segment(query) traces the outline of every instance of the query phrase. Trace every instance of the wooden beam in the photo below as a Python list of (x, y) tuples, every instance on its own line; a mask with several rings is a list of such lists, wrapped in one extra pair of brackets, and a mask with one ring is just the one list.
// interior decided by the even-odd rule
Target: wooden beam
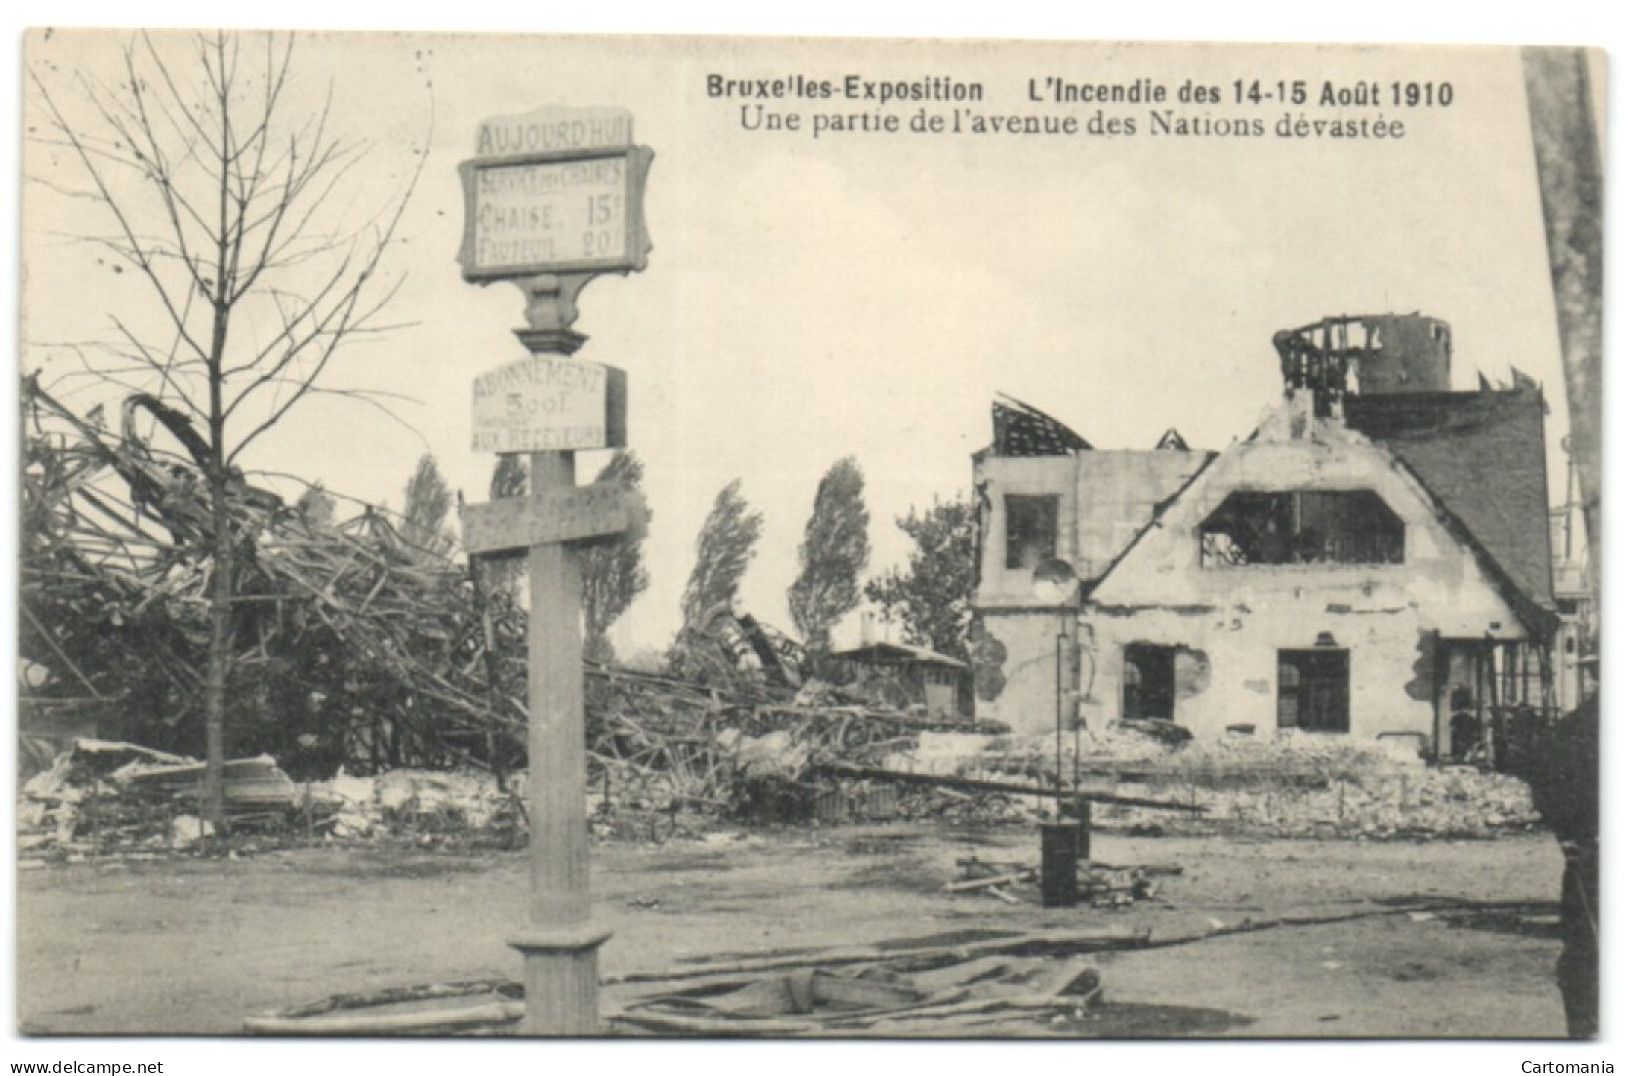
[(937, 787), (1046, 797), (1061, 800), (1078, 800), (1128, 806), (1180, 811), (1199, 814), (1206, 813), (1207, 808), (1191, 804), (1125, 796), (1093, 791), (1074, 791), (1068, 788), (1050, 788), (940, 775), (901, 772), (879, 769), (854, 767), (841, 764), (830, 764), (818, 768), (820, 772), (855, 779), (884, 780)]
[[(558, 543), (611, 536), (641, 527), (645, 515), (639, 498), (620, 486), (611, 484), (576, 488), (573, 483), (552, 489), (533, 485), (533, 494), (524, 498), (505, 498), (487, 504), (467, 505), (462, 510), (465, 549), (472, 555), (515, 551), (549, 543)], [(531, 458), (558, 456), (562, 453), (535, 453)]]

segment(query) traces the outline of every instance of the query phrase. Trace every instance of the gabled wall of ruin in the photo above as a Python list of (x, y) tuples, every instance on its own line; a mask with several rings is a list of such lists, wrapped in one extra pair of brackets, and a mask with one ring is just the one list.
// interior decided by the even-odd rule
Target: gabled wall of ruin
[[(1360, 739), (1398, 731), (1431, 738), (1434, 731), (1433, 639), (1523, 639), (1526, 631), (1469, 549), (1451, 533), (1430, 497), (1391, 455), (1334, 419), (1316, 418), (1301, 392), (1273, 412), (1251, 440), (1234, 445), (1200, 471), (1095, 585), (1069, 633), (1080, 640), (1078, 713), (1092, 725), (1121, 717), (1124, 692), (1124, 649), (1137, 643), (1173, 648), (1173, 719), (1199, 736), (1222, 735), (1229, 726), (1250, 725), (1264, 735), (1277, 728), (1279, 652), (1315, 649), (1348, 651), (1349, 735)], [(1203, 566), (1201, 525), (1236, 490), (1372, 490), (1405, 525), (1403, 563), (1304, 563)], [(1058, 617), (1029, 600), (997, 604), (989, 599), (1031, 588), (1003, 563), (990, 526), (983, 564), (1000, 566), (984, 576), (979, 599), (983, 631), (1003, 645), (998, 696), (978, 695), (978, 713), (1031, 733), (1054, 729)], [(1007, 489), (1061, 482), (1067, 460), (989, 460), (1000, 466), (982, 469), (990, 505)], [(1078, 551), (1077, 517), (1062, 516), (1070, 552)], [(1065, 503), (1080, 504), (1082, 479)]]

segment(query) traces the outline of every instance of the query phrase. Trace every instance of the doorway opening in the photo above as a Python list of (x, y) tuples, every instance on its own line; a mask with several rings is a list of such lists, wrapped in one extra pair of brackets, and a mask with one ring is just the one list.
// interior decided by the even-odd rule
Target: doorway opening
[(1124, 647), (1123, 716), (1126, 720), (1158, 719), (1174, 721), (1176, 689), (1175, 661), (1178, 647), (1135, 642)]

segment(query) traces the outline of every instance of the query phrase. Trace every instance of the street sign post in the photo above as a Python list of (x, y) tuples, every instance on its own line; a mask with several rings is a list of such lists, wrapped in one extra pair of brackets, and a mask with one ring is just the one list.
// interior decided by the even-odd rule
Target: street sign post
[(528, 791), (530, 896), (525, 925), (510, 943), (523, 954), (527, 1013), (520, 1030), (527, 1035), (587, 1035), (598, 1031), (597, 950), (610, 935), (592, 922), (588, 864), (578, 545), (641, 530), (645, 516), (640, 499), (616, 487), (576, 487), (574, 451), (625, 445), (626, 377), (614, 368), (569, 358), (587, 339), (573, 330), (577, 294), (595, 275), (642, 270), (650, 247), (641, 213), (644, 184), (653, 153), (631, 143), (632, 117), (625, 110), (550, 108), (486, 121), (478, 129), (475, 158), (460, 165), (465, 197), (465, 228), (459, 260), (466, 281), (512, 281), (527, 294), (526, 327), (514, 331), (531, 355), (480, 374), (473, 386), (473, 441), (476, 451), (529, 454), (529, 496), (463, 508), (464, 544), (470, 556), (526, 550), (530, 584), (528, 659)]
[(637, 147), (593, 151), (592, 156), (544, 154), (488, 162), (470, 161), (461, 165), (465, 190), (465, 234), (461, 262), (470, 281), (539, 273), (627, 271), (643, 268), (647, 252), (638, 204), (652, 154)]
[(636, 534), (643, 525), (645, 513), (638, 498), (615, 485), (597, 487), (553, 489), (479, 505), (468, 505), (462, 511), (465, 550), (472, 555), (510, 552), (542, 544), (582, 541), (622, 534)]
[(626, 379), (623, 370), (579, 360), (540, 355), (504, 364), (476, 378), (473, 387), (473, 450), (502, 454), (549, 450), (574, 450), (625, 446)]

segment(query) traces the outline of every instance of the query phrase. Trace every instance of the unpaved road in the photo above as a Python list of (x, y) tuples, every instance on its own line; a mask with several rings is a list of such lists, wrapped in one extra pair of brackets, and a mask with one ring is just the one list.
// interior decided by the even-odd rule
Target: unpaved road
[[(941, 891), (960, 856), (1037, 861), (1037, 834), (1029, 827), (954, 830), (920, 825), (719, 834), (704, 842), (596, 845), (592, 854), (598, 916), (615, 934), (601, 953), (604, 976), (675, 969), (685, 961), (981, 930), (1151, 929), (1154, 947), (1099, 956), (1109, 1006), (1086, 1034), (1134, 1036), (1562, 1038), (1566, 1029), (1553, 980), (1561, 858), (1551, 837), (1534, 833), (1495, 840), (1371, 843), (1214, 837), (1142, 838), (1096, 833), (1093, 855), (1111, 864), (1178, 863), (1185, 873), (1166, 880), (1158, 899), (1119, 910), (1043, 910), (1031, 891), (1022, 906)], [(24, 1034), (235, 1034), (244, 1017), (335, 993), (432, 982), (518, 976), (518, 958), (503, 942), (520, 920), (526, 875), (521, 853), (421, 851), (407, 845), (357, 845), (299, 849), (230, 860), (180, 859), (59, 866), (18, 875), (18, 1020)], [(1226, 926), (1302, 917), (1326, 921), (1164, 944)], [(1011, 1035), (1036, 1032), (1012, 1023)]]

